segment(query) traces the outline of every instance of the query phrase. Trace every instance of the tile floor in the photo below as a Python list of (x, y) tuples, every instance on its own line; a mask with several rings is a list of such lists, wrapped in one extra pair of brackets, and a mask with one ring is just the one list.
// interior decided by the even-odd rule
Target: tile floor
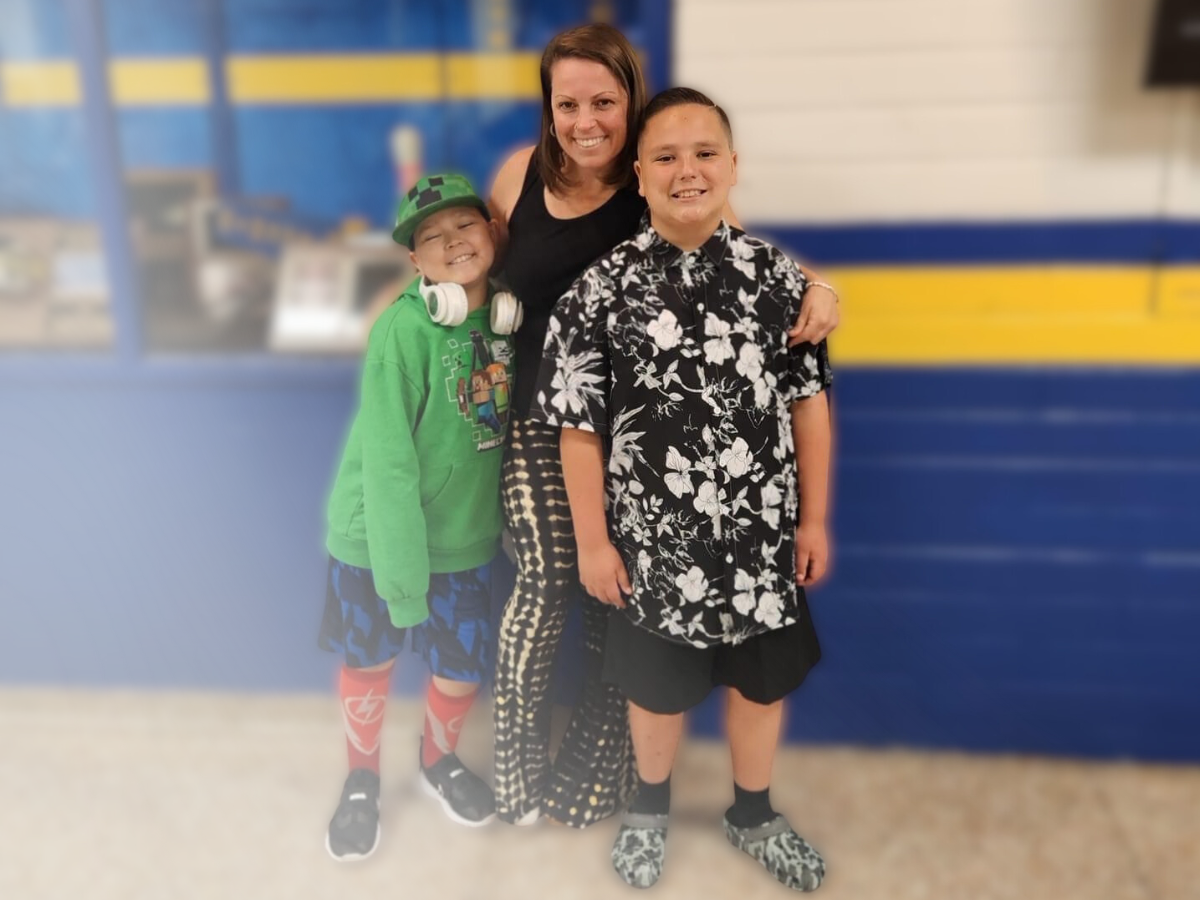
[[(444, 819), (435, 803), (412, 791), (420, 710), (411, 700), (391, 701), (384, 740), (383, 840), (372, 860), (337, 865), (323, 851), (323, 832), (340, 790), (344, 763), (337, 706), (331, 697), (90, 692), (7, 688), (0, 693), (0, 898), (10, 900), (126, 900), (364, 898), (395, 900), (595, 900), (635, 896), (611, 871), (607, 857), (615, 825), (609, 821), (582, 832), (554, 827), (465, 829)], [(829, 874), (817, 897), (840, 900), (1200, 900), (1200, 768), (852, 748), (789, 747), (779, 759), (772, 799), (827, 858)], [(685, 748), (673, 786), (676, 814), (664, 877), (649, 896), (672, 898), (778, 898), (793, 896), (725, 843), (717, 824), (731, 794), (727, 753), (718, 743), (692, 740)], [(474, 712), (462, 756), (486, 771), (488, 709)]]

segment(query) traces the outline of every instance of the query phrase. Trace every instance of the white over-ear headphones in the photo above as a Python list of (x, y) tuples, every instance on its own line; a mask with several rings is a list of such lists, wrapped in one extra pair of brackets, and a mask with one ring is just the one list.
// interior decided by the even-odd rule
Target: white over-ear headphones
[[(466, 319), (468, 312), (468, 300), (463, 286), (450, 282), (431, 285), (423, 275), (419, 282), (419, 291), (424, 299), (429, 316), (435, 323), (451, 327), (462, 324)], [(503, 291), (498, 291), (492, 296), (490, 320), (492, 330), (498, 334), (511, 334), (519, 328), (523, 320), (523, 308), (513, 294)]]

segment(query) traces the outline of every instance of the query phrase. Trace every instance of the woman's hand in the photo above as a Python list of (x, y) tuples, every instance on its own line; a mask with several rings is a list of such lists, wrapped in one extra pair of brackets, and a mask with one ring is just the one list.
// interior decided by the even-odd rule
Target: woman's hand
[(817, 344), (836, 329), (840, 321), (837, 294), (820, 284), (811, 283), (817, 280), (815, 274), (801, 266), (800, 269), (810, 283), (803, 294), (801, 309), (796, 322), (789, 331), (789, 347), (802, 343)]
[(627, 572), (621, 556), (611, 542), (606, 541), (597, 546), (589, 548), (578, 548), (578, 565), (581, 583), (589, 595), (604, 603), (620, 608), (625, 608), (624, 595), (632, 594), (632, 590)]

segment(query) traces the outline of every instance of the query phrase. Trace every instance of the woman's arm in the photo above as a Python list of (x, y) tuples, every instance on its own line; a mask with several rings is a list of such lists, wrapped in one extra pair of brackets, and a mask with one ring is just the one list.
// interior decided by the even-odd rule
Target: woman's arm
[[(789, 346), (805, 343), (816, 344), (823, 340), (837, 328), (840, 322), (837, 294), (823, 284), (816, 273), (802, 265), (796, 264), (809, 283), (803, 295), (801, 308), (797, 319), (789, 331)], [(727, 201), (722, 215), (727, 223), (741, 230), (741, 223)]]
[(840, 320), (837, 294), (820, 280), (816, 273), (797, 263), (808, 283), (802, 298), (802, 305), (796, 322), (789, 331), (789, 346), (805, 343), (816, 344), (823, 340), (838, 327)]
[(531, 146), (519, 150), (510, 155), (501, 166), (494, 178), (487, 202), (496, 230), (496, 263), (493, 268), (499, 268), (507, 246), (509, 220), (519, 198), (525, 175), (535, 147)]

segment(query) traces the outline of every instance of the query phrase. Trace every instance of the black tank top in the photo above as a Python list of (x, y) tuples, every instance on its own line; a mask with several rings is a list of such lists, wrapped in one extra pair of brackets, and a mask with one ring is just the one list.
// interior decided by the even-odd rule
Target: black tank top
[(558, 219), (551, 216), (545, 205), (544, 184), (532, 155), (521, 192), (508, 222), (509, 240), (502, 277), (524, 307), (524, 321), (515, 335), (516, 371), (512, 408), (517, 417), (526, 418), (530, 409), (550, 316), (556, 302), (592, 262), (635, 234), (646, 207), (644, 199), (632, 188), (619, 189), (600, 207), (587, 214), (569, 219)]

